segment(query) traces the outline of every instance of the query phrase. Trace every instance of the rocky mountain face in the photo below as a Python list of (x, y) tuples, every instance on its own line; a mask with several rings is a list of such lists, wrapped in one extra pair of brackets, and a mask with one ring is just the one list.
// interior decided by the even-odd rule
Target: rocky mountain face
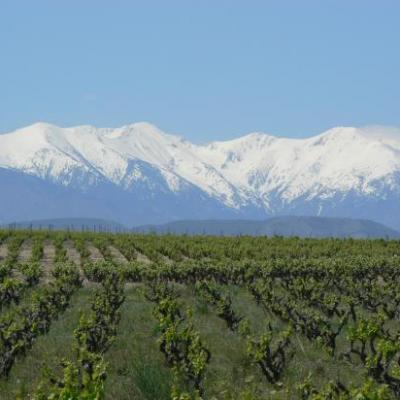
[(85, 126), (61, 128), (42, 122), (11, 133), (0, 135), (0, 223), (23, 220), (64, 217), (83, 217), (112, 219), (128, 225), (160, 223), (181, 219), (262, 218), (277, 215), (304, 215), (367, 218), (383, 223), (396, 229), (400, 229), (400, 130), (379, 127), (371, 128), (338, 127), (311, 138), (301, 139), (281, 138), (262, 133), (252, 133), (238, 139), (201, 145), (195, 145), (177, 136), (167, 134), (147, 123), (138, 123), (114, 129)]

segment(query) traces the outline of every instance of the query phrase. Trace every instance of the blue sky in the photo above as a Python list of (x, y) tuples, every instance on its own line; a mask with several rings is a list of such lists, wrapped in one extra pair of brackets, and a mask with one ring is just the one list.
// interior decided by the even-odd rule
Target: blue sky
[(45, 121), (64, 126), (89, 123), (98, 126), (117, 126), (138, 121), (149, 121), (168, 132), (180, 134), (195, 142), (233, 138), (252, 131), (259, 130), (282, 136), (300, 137), (313, 135), (336, 125), (365, 125), (376, 124), (400, 126), (400, 1), (378, 0), (315, 1), (197, 0), (140, 1), (64, 0), (2, 0), (0, 7), (0, 132), (6, 132), (37, 121)]

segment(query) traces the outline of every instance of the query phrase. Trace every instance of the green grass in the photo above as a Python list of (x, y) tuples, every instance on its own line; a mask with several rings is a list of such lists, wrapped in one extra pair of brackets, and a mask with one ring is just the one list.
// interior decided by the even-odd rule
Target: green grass
[[(206, 372), (205, 385), (205, 399), (243, 399), (246, 392), (256, 393), (263, 398), (282, 400), (297, 399), (296, 386), (300, 383), (311, 373), (314, 381), (320, 386), (338, 378), (346, 384), (356, 384), (362, 381), (362, 368), (356, 368), (344, 361), (332, 358), (327, 351), (315, 343), (311, 343), (300, 334), (295, 334), (293, 338), (295, 354), (284, 374), (280, 385), (271, 385), (266, 382), (257, 365), (252, 364), (246, 353), (246, 341), (237, 333), (230, 332), (224, 321), (217, 316), (214, 308), (196, 296), (192, 286), (175, 285), (184, 309), (191, 308), (196, 329), (200, 332), (203, 343), (210, 351), (212, 356)], [(154, 305), (145, 299), (141, 292), (142, 285), (128, 285), (126, 291), (126, 300), (121, 309), (121, 319), (115, 340), (105, 357), (107, 364), (106, 400), (166, 400), (170, 398), (172, 375), (157, 344), (158, 333), (156, 328), (157, 324), (152, 312)], [(80, 315), (89, 311), (90, 300), (94, 287), (80, 289), (72, 298), (70, 306), (53, 324), (49, 333), (38, 338), (33, 347), (24, 358), (17, 360), (8, 379), (0, 379), (0, 399), (8, 400), (15, 399), (18, 393), (24, 397), (33, 392), (41, 380), (46, 367), (54, 371), (60, 371), (59, 361), (64, 358), (75, 359), (73, 331), (77, 327)], [(276, 328), (285, 329), (283, 324), (265, 314), (246, 289), (235, 287), (227, 287), (233, 297), (233, 306), (238, 314), (247, 317), (255, 333), (261, 334), (268, 319)]]
[(164, 364), (164, 360), (158, 348), (155, 327), (156, 323), (152, 315), (153, 306), (150, 302), (146, 301), (137, 288), (126, 289), (126, 300), (121, 309), (122, 316), (117, 337), (111, 348), (106, 355), (106, 360), (108, 364), (108, 374), (106, 384), (106, 398), (122, 400), (128, 399), (153, 400), (167, 400), (170, 394), (171, 372)]
[(15, 400), (17, 395), (21, 395), (25, 398), (28, 394), (33, 393), (43, 377), (43, 373), (46, 368), (53, 370), (59, 370), (60, 366), (59, 363), (62, 358), (75, 358), (75, 352), (73, 346), (73, 332), (77, 325), (81, 314), (89, 310), (89, 299), (91, 294), (88, 290), (80, 289), (71, 299), (70, 305), (67, 309), (52, 325), (48, 334), (38, 337), (31, 350), (27, 352), (26, 356), (18, 359), (12, 369), (10, 376), (6, 379), (0, 379), (0, 400)]

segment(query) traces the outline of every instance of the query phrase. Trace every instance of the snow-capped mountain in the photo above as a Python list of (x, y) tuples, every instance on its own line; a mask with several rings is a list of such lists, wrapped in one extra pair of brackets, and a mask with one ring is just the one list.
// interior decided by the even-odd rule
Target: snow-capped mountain
[(70, 217), (83, 216), (114, 219), (129, 225), (157, 223), (186, 218), (260, 218), (272, 215), (297, 214), (370, 218), (400, 229), (400, 130), (379, 127), (371, 128), (338, 127), (308, 139), (295, 139), (281, 138), (262, 133), (252, 133), (238, 139), (201, 145), (195, 145), (177, 136), (166, 134), (149, 123), (138, 123), (114, 129), (85, 126), (61, 128), (42, 122), (11, 133), (0, 135), (0, 222), (39, 218)]

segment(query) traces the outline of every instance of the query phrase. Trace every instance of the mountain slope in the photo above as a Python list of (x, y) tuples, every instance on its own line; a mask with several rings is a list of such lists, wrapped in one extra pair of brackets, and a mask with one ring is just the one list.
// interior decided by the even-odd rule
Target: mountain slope
[(186, 218), (264, 218), (268, 216), (287, 214), (354, 217), (372, 219), (400, 229), (400, 131), (377, 128), (335, 128), (317, 136), (305, 139), (279, 138), (261, 133), (253, 133), (238, 139), (204, 145), (195, 145), (177, 136), (170, 135), (147, 123), (138, 123), (114, 129), (85, 126), (61, 128), (43, 122), (0, 136), (0, 181), (4, 188), (0, 202), (0, 223), (23, 219), (86, 216), (96, 218), (114, 219), (127, 225), (159, 223)]
[(262, 236), (275, 236), (324, 237), (330, 237), (343, 238), (347, 237), (360, 238), (383, 238), (400, 239), (400, 233), (381, 224), (368, 220), (361, 219), (339, 218), (294, 216), (283, 216), (281, 217), (274, 217), (264, 221), (244, 220), (195, 220), (177, 221), (159, 225), (154, 225), (140, 226), (133, 229), (137, 232), (165, 234), (167, 233), (178, 234), (201, 235), (221, 235), (234, 236), (239, 235)]

